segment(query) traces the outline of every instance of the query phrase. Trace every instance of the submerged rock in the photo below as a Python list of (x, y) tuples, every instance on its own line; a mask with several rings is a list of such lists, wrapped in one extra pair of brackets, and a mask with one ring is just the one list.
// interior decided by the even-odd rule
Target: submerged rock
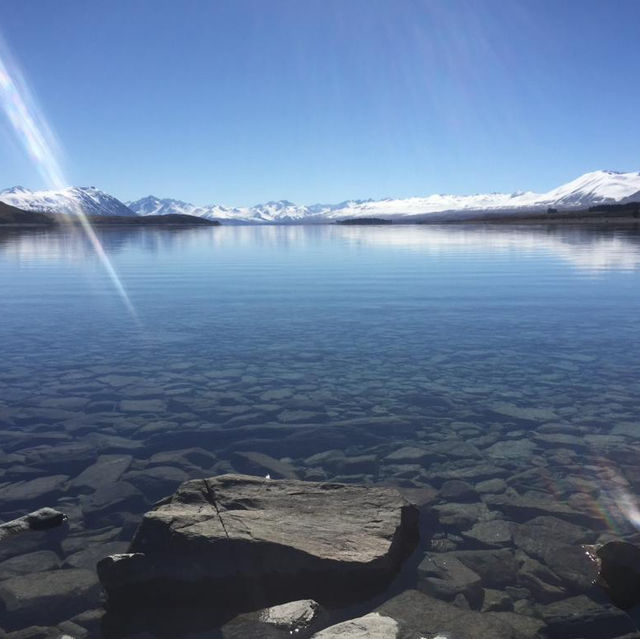
[(6, 628), (19, 628), (28, 623), (54, 623), (59, 622), (90, 607), (94, 607), (99, 603), (100, 587), (93, 571), (82, 569), (58, 569), (29, 574), (11, 578), (0, 583), (0, 615)]
[(39, 531), (46, 530), (60, 526), (66, 521), (66, 517), (63, 513), (51, 508), (45, 507), (30, 513), (24, 516), (8, 522), (0, 524), (0, 541), (28, 531)]
[(309, 626), (315, 617), (320, 604), (310, 599), (306, 599), (286, 603), (278, 605), (265, 609), (260, 613), (259, 618), (262, 622), (281, 628), (292, 631), (296, 631)]
[(328, 600), (347, 599), (379, 588), (391, 577), (418, 536), (418, 511), (393, 488), (266, 479), (239, 475), (224, 475), (217, 477), (184, 482), (174, 495), (145, 515), (127, 554), (107, 557), (98, 564), (99, 577), (108, 594), (110, 608), (124, 608), (135, 604), (215, 599), (218, 605), (243, 608), (286, 601), (294, 596)]
[(373, 612), (362, 617), (349, 620), (329, 627), (313, 635), (311, 639), (396, 639), (399, 635), (399, 626), (397, 622), (390, 617), (381, 614), (377, 612)]

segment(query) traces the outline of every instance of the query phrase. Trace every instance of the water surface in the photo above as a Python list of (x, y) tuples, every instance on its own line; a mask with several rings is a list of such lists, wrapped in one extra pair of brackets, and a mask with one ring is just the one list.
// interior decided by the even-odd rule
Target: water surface
[[(293, 226), (101, 231), (99, 235), (136, 309), (137, 319), (129, 315), (85, 238), (67, 231), (5, 232), (0, 236), (0, 288), (2, 295), (0, 394), (0, 481), (10, 490), (1, 507), (5, 519), (42, 505), (58, 505), (70, 513), (71, 535), (56, 551), (64, 567), (90, 566), (100, 554), (126, 547), (139, 516), (156, 500), (186, 478), (231, 471), (363, 482), (381, 481), (404, 486), (440, 488), (447, 479), (463, 478), (471, 486), (502, 479), (477, 495), (515, 495), (565, 507), (593, 518), (592, 541), (635, 531), (635, 489), (640, 480), (637, 449), (640, 384), (640, 234), (637, 230), (488, 227), (392, 227)], [(479, 547), (461, 534), (475, 524), (473, 518), (436, 532), (432, 549)], [(97, 482), (80, 474), (106, 455), (121, 459), (120, 470)], [(490, 516), (524, 523), (530, 515), (506, 514), (494, 505)], [(95, 555), (76, 556), (88, 546)], [(247, 454), (266, 453), (272, 461)]]

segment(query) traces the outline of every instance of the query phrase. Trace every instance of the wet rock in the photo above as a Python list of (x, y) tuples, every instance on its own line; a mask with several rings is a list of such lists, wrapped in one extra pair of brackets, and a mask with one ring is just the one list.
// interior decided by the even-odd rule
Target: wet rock
[(489, 547), (499, 547), (511, 545), (513, 524), (514, 523), (499, 519), (494, 520), (476, 523), (470, 530), (462, 532), (463, 537), (478, 544)]
[(496, 414), (528, 422), (541, 422), (558, 421), (558, 416), (552, 409), (546, 408), (521, 407), (509, 402), (497, 402), (490, 407)]
[(7, 484), (1, 487), (3, 505), (7, 508), (14, 508), (24, 504), (35, 506), (51, 501), (61, 494), (63, 488), (69, 476), (64, 475), (53, 475), (24, 481)]
[(0, 541), (30, 531), (42, 531), (47, 530), (61, 526), (66, 522), (67, 517), (63, 513), (51, 508), (45, 507), (11, 521), (0, 524)]
[(541, 638), (547, 639), (545, 632), (545, 623), (540, 619), (525, 615), (507, 611), (503, 612), (490, 612), (487, 616), (498, 620), (509, 625), (514, 631), (514, 639), (534, 639)]
[(630, 617), (620, 610), (610, 605), (602, 605), (583, 595), (578, 595), (561, 601), (538, 607), (538, 611), (542, 619), (548, 626), (548, 634), (551, 639), (600, 639), (615, 638), (628, 633), (637, 636), (636, 626)]
[(259, 613), (259, 618), (262, 622), (291, 631), (296, 631), (302, 628), (308, 627), (313, 621), (319, 607), (318, 603), (310, 599), (305, 599), (278, 605), (265, 609)]
[(164, 451), (156, 453), (149, 458), (149, 466), (178, 466), (184, 469), (189, 469), (195, 466), (204, 469), (210, 469), (216, 460), (216, 456), (203, 448), (193, 447), (193, 448)]
[(481, 576), (483, 586), (487, 587), (500, 588), (516, 582), (517, 574), (519, 566), (514, 554), (511, 550), (505, 549), (497, 550), (485, 550), (455, 551), (451, 554), (458, 559), (474, 572)]
[(452, 438), (430, 445), (429, 450), (431, 454), (443, 457), (447, 459), (456, 459), (481, 458), (482, 454), (478, 448), (469, 442), (456, 438)]
[(596, 552), (600, 565), (598, 577), (598, 583), (609, 595), (614, 604), (620, 608), (627, 609), (640, 603), (640, 547), (621, 541), (612, 541), (599, 548)]
[(434, 506), (433, 509), (437, 517), (439, 524), (444, 527), (451, 527), (459, 530), (463, 530), (469, 528), (479, 521), (485, 521), (490, 520), (493, 516), (487, 507), (484, 503), (448, 503)]
[(60, 639), (67, 637), (71, 639), (84, 639), (90, 635), (88, 630), (71, 621), (65, 621), (57, 625), (59, 630), (64, 634)]
[(459, 480), (449, 480), (444, 482), (440, 489), (440, 496), (443, 500), (455, 502), (477, 501), (479, 497), (477, 492), (475, 490), (469, 483)]
[(466, 566), (458, 559), (450, 554), (445, 553), (441, 554), (427, 554), (418, 567), (419, 583), (419, 590), (440, 599), (451, 601), (459, 594), (463, 594), (472, 605), (479, 605), (482, 599), (481, 577)]
[(97, 563), (103, 558), (108, 555), (122, 553), (126, 552), (129, 543), (121, 541), (112, 541), (112, 542), (88, 544), (88, 546), (79, 551), (68, 556), (65, 560), (65, 565), (74, 568), (86, 568), (91, 570), (95, 570)]
[(285, 601), (294, 593), (316, 599), (320, 595), (337, 598), (352, 596), (361, 589), (374, 591), (395, 572), (407, 550), (417, 537), (417, 510), (394, 489), (369, 486), (321, 484), (291, 480), (273, 480), (237, 475), (227, 475), (204, 480), (185, 482), (172, 497), (146, 514), (127, 554), (106, 558), (97, 565), (100, 578), (109, 595), (110, 604), (122, 607), (132, 602), (216, 597), (230, 606), (247, 606), (256, 604), (260, 598)]
[(94, 571), (80, 569), (46, 571), (17, 577), (0, 582), (0, 611), (5, 628), (15, 628), (23, 626), (27, 623), (34, 624), (43, 624), (60, 622), (81, 611), (96, 606), (99, 600), (100, 588)]
[(21, 554), (1, 562), (0, 565), (0, 579), (5, 579), (16, 576), (54, 569), (60, 567), (61, 562), (57, 554), (51, 551), (43, 550), (25, 554)]
[(550, 549), (559, 546), (576, 546), (589, 540), (592, 535), (589, 531), (582, 527), (551, 516), (540, 516), (521, 524), (514, 525), (513, 534), (515, 544), (529, 555), (546, 562), (546, 556)]
[(513, 611), (513, 604), (511, 599), (504, 591), (486, 588), (483, 591), (483, 597), (481, 609), (482, 612), (494, 612)]
[(506, 516), (516, 521), (521, 521), (541, 516), (551, 516), (563, 519), (577, 525), (596, 526), (602, 526), (602, 521), (594, 520), (590, 514), (574, 510), (562, 502), (552, 497), (538, 493), (536, 496), (527, 496), (514, 494), (494, 495), (487, 495), (482, 498), (491, 508), (502, 511)]
[(379, 613), (396, 621), (400, 629), (400, 637), (454, 637), (458, 639), (475, 639), (487, 637), (493, 639), (524, 639), (511, 625), (492, 615), (464, 609), (449, 603), (434, 598), (415, 590), (408, 590), (386, 602), (376, 609)]
[(518, 583), (527, 588), (538, 602), (547, 603), (566, 597), (566, 592), (557, 576), (550, 570), (539, 562), (526, 556), (522, 553), (523, 559), (517, 577)]
[(25, 457), (25, 462), (30, 466), (45, 468), (50, 472), (56, 473), (75, 474), (85, 468), (95, 460), (96, 448), (83, 442), (61, 442), (54, 445), (41, 445), (22, 451)]
[(76, 489), (94, 491), (106, 483), (112, 483), (118, 480), (131, 464), (133, 458), (129, 455), (122, 456), (112, 455), (101, 455), (96, 462), (84, 470), (75, 478), (70, 483), (70, 487)]
[(90, 523), (94, 523), (98, 518), (111, 512), (118, 511), (137, 512), (141, 510), (145, 507), (146, 503), (141, 492), (129, 483), (121, 481), (114, 484), (103, 485), (92, 494), (82, 498), (80, 501), (85, 518)]
[(405, 446), (394, 451), (385, 457), (385, 461), (394, 464), (414, 464), (412, 463), (422, 464), (433, 456), (427, 449), (411, 446)]
[(554, 573), (560, 577), (567, 586), (580, 591), (588, 590), (595, 582), (598, 576), (599, 565), (594, 556), (582, 546), (551, 546), (544, 554), (545, 563)]
[(5, 634), (0, 632), (0, 637), (8, 639), (74, 639), (76, 638), (67, 637), (62, 634), (59, 629), (55, 627), (37, 626), (30, 626)]
[(377, 612), (373, 612), (359, 618), (349, 620), (332, 626), (312, 635), (312, 639), (396, 639), (399, 635), (399, 627), (397, 622), (390, 617), (381, 614)]
[(536, 447), (535, 443), (528, 439), (520, 439), (516, 440), (500, 441), (486, 449), (486, 452), (490, 457), (509, 460), (514, 459), (527, 459), (531, 457)]
[(239, 472), (263, 477), (268, 474), (274, 479), (298, 479), (298, 474), (293, 465), (287, 462), (276, 459), (268, 455), (262, 453), (251, 451), (237, 451), (233, 456), (233, 465)]
[(124, 412), (143, 413), (162, 413), (166, 411), (167, 406), (166, 401), (159, 399), (139, 399), (135, 400), (131, 399), (129, 400), (122, 400), (120, 403), (120, 410)]
[(154, 466), (140, 471), (132, 471), (123, 476), (123, 480), (132, 485), (141, 492), (148, 501), (152, 503), (174, 492), (179, 485), (191, 477), (183, 470), (174, 466)]
[(502, 479), (498, 478), (496, 479), (491, 479), (480, 482), (478, 482), (475, 486), (476, 491), (481, 494), (492, 493), (496, 494), (503, 493), (507, 488), (507, 483)]

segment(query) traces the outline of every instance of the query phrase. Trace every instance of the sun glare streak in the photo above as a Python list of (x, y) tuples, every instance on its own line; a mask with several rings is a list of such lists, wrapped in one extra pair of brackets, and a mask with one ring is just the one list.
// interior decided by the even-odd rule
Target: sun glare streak
[[(48, 186), (53, 189), (63, 189), (69, 185), (64, 175), (59, 159), (60, 152), (52, 131), (42, 113), (36, 104), (17, 64), (12, 60), (7, 47), (0, 34), (0, 101), (9, 121), (21, 143)], [(74, 214), (128, 311), (137, 322), (138, 316), (125, 288), (86, 215), (79, 204), (74, 209)]]

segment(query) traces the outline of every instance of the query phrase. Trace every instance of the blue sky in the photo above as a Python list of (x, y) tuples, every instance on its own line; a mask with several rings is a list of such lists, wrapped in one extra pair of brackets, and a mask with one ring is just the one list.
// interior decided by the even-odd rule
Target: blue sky
[[(94, 3), (83, 0), (3, 0), (0, 4), (0, 31), (63, 147), (66, 172), (72, 184), (97, 186), (126, 201), (151, 194), (205, 204), (249, 205), (273, 199), (289, 199), (300, 203), (333, 202), (355, 198), (548, 189), (593, 169), (640, 170), (640, 38), (640, 1), (536, 0), (386, 0), (114, 0)], [(6, 120), (0, 117), (0, 188), (20, 184), (35, 189), (44, 184), (12, 136)]]

